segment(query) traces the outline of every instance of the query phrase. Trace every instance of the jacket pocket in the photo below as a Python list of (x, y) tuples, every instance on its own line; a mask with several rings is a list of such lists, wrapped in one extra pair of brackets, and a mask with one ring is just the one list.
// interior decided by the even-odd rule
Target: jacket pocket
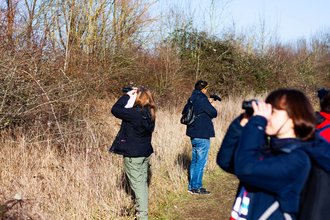
[(111, 146), (109, 151), (113, 153), (122, 155), (126, 156), (130, 156), (129, 147), (127, 141), (128, 140), (119, 139), (121, 138), (116, 138), (112, 145), (113, 146)]

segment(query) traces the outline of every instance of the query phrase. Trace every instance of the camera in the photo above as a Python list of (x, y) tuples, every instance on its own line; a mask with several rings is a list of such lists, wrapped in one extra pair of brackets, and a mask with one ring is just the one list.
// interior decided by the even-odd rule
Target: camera
[(222, 99), (218, 96), (214, 94), (209, 96), (211, 97), (209, 98), (212, 98), (216, 101), (221, 101)]
[(123, 87), (122, 91), (124, 92), (128, 92), (132, 90), (132, 87)]
[(253, 99), (249, 101), (243, 101), (242, 105), (242, 109), (246, 110), (247, 113), (252, 114), (253, 114), (254, 111), (252, 105), (252, 101), (255, 101), (257, 105), (258, 101), (254, 99)]

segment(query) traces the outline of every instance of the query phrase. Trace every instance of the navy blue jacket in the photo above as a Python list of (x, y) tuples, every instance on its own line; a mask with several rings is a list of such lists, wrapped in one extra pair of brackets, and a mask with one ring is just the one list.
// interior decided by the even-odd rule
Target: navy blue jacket
[(125, 106), (130, 97), (126, 93), (115, 103), (111, 110), (112, 114), (116, 117), (122, 120), (121, 127), (110, 149), (110, 152), (118, 154), (125, 156), (134, 157), (148, 157), (153, 153), (153, 149), (151, 144), (152, 132), (153, 132), (155, 123), (151, 121), (151, 116), (150, 111), (147, 107), (143, 108), (139, 105), (135, 105), (131, 108), (125, 108)]
[(190, 100), (194, 102), (193, 107), (194, 105), (194, 113), (196, 116), (199, 115), (193, 124), (192, 124), (188, 126), (187, 127), (186, 135), (192, 138), (206, 138), (215, 137), (215, 133), (213, 124), (212, 119), (217, 117), (217, 112), (215, 108), (213, 107), (209, 101), (207, 96), (202, 92), (197, 90), (193, 90), (192, 94), (184, 108), (182, 112), (182, 113), (186, 111), (186, 110), (190, 105), (189, 100)]
[[(307, 179), (311, 166), (311, 158), (327, 171), (330, 171), (330, 144), (316, 134), (313, 141), (303, 142), (295, 138), (282, 139), (272, 138), (268, 138), (265, 134), (265, 128), (267, 124), (267, 120), (263, 117), (259, 116), (253, 116), (249, 121), (244, 128), (239, 125), (240, 117), (234, 120), (229, 128), (221, 146), (217, 159), (218, 165), (226, 171), (233, 173), (239, 178), (241, 182), (240, 186), (244, 184), (250, 193), (250, 205), (247, 220), (252, 220), (257, 219), (277, 200), (280, 204), (280, 208), (275, 211), (269, 218), (269, 220), (275, 220), (284, 219), (283, 212), (291, 214), (292, 218), (295, 219), (295, 215), (298, 211), (299, 205), (300, 194)], [(298, 145), (302, 146), (297, 148)]]

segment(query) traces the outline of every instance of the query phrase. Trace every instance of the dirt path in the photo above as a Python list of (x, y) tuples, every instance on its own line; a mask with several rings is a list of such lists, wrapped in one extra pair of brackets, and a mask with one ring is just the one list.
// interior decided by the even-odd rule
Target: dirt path
[(221, 171), (217, 174), (213, 176), (209, 176), (206, 180), (203, 187), (212, 192), (210, 195), (193, 195), (187, 192), (187, 196), (185, 196), (175, 201), (175, 205), (171, 208), (168, 211), (166, 219), (204, 219), (211, 220), (215, 219), (220, 220), (227, 220), (229, 219), (232, 206), (236, 192), (238, 181), (236, 177)]

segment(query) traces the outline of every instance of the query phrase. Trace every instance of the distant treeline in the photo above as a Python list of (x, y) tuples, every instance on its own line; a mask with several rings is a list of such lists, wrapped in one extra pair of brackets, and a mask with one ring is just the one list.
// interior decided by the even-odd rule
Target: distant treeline
[(194, 28), (192, 23), (179, 20), (182, 24), (167, 29), (157, 26), (164, 34), (158, 35), (151, 31), (159, 23), (160, 18), (150, 16), (149, 9), (152, 4), (148, 1), (123, 0), (119, 1), (104, 0), (100, 1), (88, 1), (88, 5), (80, 1), (44, 1), (40, 0), (24, 2), (9, 0), (0, 9), (0, 81), (1, 85), (0, 130), (11, 126), (40, 122), (46, 126), (57, 118), (67, 122), (83, 117), (86, 111), (91, 109), (95, 100), (118, 96), (121, 92), (122, 87), (146, 85), (154, 91), (159, 105), (177, 104), (189, 96), (196, 80), (203, 79), (211, 84), (210, 91), (222, 96), (233, 93), (260, 92), (281, 87), (292, 87), (307, 91), (314, 91), (319, 88), (330, 88), (330, 32), (313, 36), (309, 41), (302, 39), (290, 44), (283, 44), (276, 42), (266, 45), (262, 43), (260, 48), (253, 47), (242, 37), (230, 32), (220, 37), (212, 36), (207, 32)]

